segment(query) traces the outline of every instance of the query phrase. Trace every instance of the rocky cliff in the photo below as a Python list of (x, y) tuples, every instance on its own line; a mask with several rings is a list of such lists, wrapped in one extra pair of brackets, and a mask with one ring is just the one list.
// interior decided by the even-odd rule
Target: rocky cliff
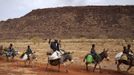
[(1, 21), (0, 24), (0, 39), (29, 39), (34, 37), (38, 37), (43, 39), (50, 38), (94, 38), (111, 38), (115, 39), (130, 38), (134, 38), (134, 6), (83, 6), (81, 7), (70, 7), (54, 8), (40, 9), (34, 10), (22, 17), (14, 19), (10, 19), (6, 21)]

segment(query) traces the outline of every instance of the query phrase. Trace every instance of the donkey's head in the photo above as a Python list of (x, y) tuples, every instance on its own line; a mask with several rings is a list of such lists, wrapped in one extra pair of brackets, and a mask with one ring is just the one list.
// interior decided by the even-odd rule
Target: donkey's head
[(73, 60), (72, 56), (73, 52), (66, 52), (63, 54), (64, 60), (65, 61), (69, 60), (69, 61), (73, 62)]
[(109, 60), (108, 53), (108, 49), (106, 50), (104, 49), (102, 53), (102, 57), (107, 58), (105, 59)]

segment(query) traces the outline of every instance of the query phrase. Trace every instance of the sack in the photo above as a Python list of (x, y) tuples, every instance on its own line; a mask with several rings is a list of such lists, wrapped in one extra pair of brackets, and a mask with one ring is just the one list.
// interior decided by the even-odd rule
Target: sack
[(123, 54), (120, 59), (122, 60), (126, 60), (127, 62), (128, 58), (126, 54)]
[(59, 51), (55, 51), (52, 55), (48, 57), (50, 59), (48, 60), (53, 60), (61, 58), (61, 53)]
[(115, 59), (116, 61), (121, 59), (121, 58), (123, 54), (123, 52), (119, 52), (121, 53), (117, 53), (115, 57)]
[(22, 60), (27, 60), (28, 58), (28, 56), (25, 52), (23, 56), (21, 59)]
[(94, 60), (92, 56), (93, 55), (88, 55), (86, 58), (86, 60), (88, 63), (92, 63)]
[(24, 58), (23, 57), (25, 54), (26, 53), (22, 53), (20, 57), (20, 58)]

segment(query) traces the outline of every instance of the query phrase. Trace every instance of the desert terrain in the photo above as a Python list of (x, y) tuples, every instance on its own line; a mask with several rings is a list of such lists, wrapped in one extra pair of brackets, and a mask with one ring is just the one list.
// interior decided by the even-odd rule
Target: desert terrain
[[(28, 44), (29, 45), (30, 45), (33, 51), (35, 51), (37, 55), (37, 60), (33, 62), (33, 64), (29, 66), (25, 66), (23, 60), (22, 62), (19, 58), (20, 55), (17, 56), (14, 60), (7, 62), (5, 58), (6, 57), (0, 57), (0, 74), (3, 75), (75, 75), (73, 74), (82, 75), (105, 75), (103, 74), (110, 75), (134, 75), (134, 68), (131, 69), (128, 73), (124, 71), (126, 70), (128, 66), (124, 65), (121, 66), (121, 70), (123, 71), (119, 72), (117, 71), (116, 66), (114, 59), (114, 58), (117, 53), (122, 51), (122, 46), (124, 46), (128, 44), (128, 43), (132, 45), (132, 50), (134, 49), (133, 44), (134, 46), (134, 41), (126, 41), (122, 39), (87, 39), (81, 38), (83, 39), (62, 39), (61, 41), (61, 45), (62, 43), (61, 49), (63, 49), (67, 51), (74, 52), (73, 55), (74, 63), (70, 66), (69, 67), (69, 72), (67, 73), (66, 74), (65, 69), (63, 65), (62, 64), (61, 70), (59, 73), (57, 67), (53, 66), (49, 66), (48, 70), (44, 69), (46, 68), (47, 58), (46, 52), (50, 50), (48, 42), (48, 40), (41, 42), (41, 41), (36, 42), (24, 40), (12, 41), (1, 41), (0, 44), (1, 45), (5, 46), (3, 47), (8, 47), (10, 43), (13, 43), (15, 49), (19, 51), (21, 53), (25, 51)], [(108, 54), (110, 58), (110, 60), (109, 61), (105, 60), (101, 63), (102, 68), (102, 72), (100, 73), (98, 69), (94, 72), (92, 72), (93, 68), (94, 65), (92, 63), (89, 67), (89, 71), (86, 71), (85, 66), (83, 62), (83, 57), (84, 57), (86, 53), (88, 53), (90, 49), (92, 44), (96, 44), (96, 49), (99, 54), (104, 48), (109, 50)]]
[[(33, 64), (29, 66), (24, 66), (24, 62), (19, 59), (20, 55), (18, 55), (15, 59), (15, 60), (7, 62), (5, 58), (6, 57), (0, 57), (0, 75), (76, 75), (74, 74), (81, 75), (134, 75), (134, 68), (132, 68), (129, 72), (125, 72), (128, 66), (124, 65), (121, 66), (121, 68), (122, 72), (118, 72), (116, 68), (116, 66), (114, 58), (117, 53), (122, 51), (123, 46), (127, 46), (125, 45), (130, 44), (132, 45), (132, 50), (134, 50), (134, 16), (134, 6), (83, 6), (73, 7), (69, 6), (71, 7), (48, 8), (44, 9), (35, 9), (23, 16), (19, 18), (9, 19), (5, 21), (0, 21), (0, 45), (3, 45), (4, 48), (9, 46), (10, 43), (13, 43), (15, 50), (19, 50), (20, 54), (24, 52), (29, 44), (34, 52), (35, 51), (37, 55), (37, 60), (33, 62)], [(47, 57), (46, 53), (51, 50), (48, 43), (48, 39), (60, 39), (61, 41), (61, 49), (63, 49), (66, 51), (73, 52), (72, 57), (73, 55), (74, 62), (69, 68), (69, 72), (67, 73), (66, 74), (64, 66), (61, 67), (61, 71), (59, 72), (57, 71), (57, 67), (51, 67), (50, 66), (48, 70), (45, 70), (47, 62)], [(89, 65), (90, 70), (86, 72), (85, 65), (83, 62), (83, 57), (88, 53), (90, 49), (92, 44), (96, 44), (96, 50), (98, 53), (102, 52), (104, 48), (109, 50), (108, 53), (110, 59), (109, 61), (105, 60), (101, 63), (102, 69), (103, 69), (101, 74), (98, 69), (96, 72), (92, 72), (94, 64)]]

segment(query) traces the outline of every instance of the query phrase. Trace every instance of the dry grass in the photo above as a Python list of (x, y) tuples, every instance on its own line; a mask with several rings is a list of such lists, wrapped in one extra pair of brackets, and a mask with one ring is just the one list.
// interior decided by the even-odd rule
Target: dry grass
[[(75, 62), (74, 64), (79, 64), (84, 65), (84, 63), (82, 61), (84, 56), (88, 53), (90, 49), (92, 44), (96, 44), (96, 49), (99, 54), (105, 47), (105, 49), (109, 49), (109, 51), (110, 61), (103, 61), (102, 64), (102, 68), (116, 70), (116, 66), (114, 62), (114, 57), (118, 52), (122, 51), (122, 46), (129, 44), (122, 39), (62, 39), (61, 42), (62, 45), (61, 48), (67, 51), (75, 52), (74, 53), (73, 55)], [(13, 43), (14, 44), (14, 48), (19, 51), (22, 52), (26, 51), (27, 45), (30, 45), (33, 51), (36, 51), (37, 55), (38, 61), (35, 62), (42, 63), (46, 63), (47, 61), (47, 59), (46, 52), (50, 50), (48, 42), (48, 40), (44, 41), (45, 42), (40, 42), (36, 43), (31, 41), (26, 41), (19, 40), (15, 41), (11, 41), (9, 42), (5, 41), (1, 41), (0, 44), (1, 45), (5, 46), (3, 47), (8, 47), (10, 43)], [(124, 65), (124, 66), (120, 67), (124, 70), (128, 67)], [(134, 46), (134, 42), (128, 43), (132, 44), (132, 50), (134, 49), (133, 44)], [(133, 70), (132, 68), (130, 72), (134, 73), (134, 69)], [(17, 58), (18, 60), (18, 57)]]

